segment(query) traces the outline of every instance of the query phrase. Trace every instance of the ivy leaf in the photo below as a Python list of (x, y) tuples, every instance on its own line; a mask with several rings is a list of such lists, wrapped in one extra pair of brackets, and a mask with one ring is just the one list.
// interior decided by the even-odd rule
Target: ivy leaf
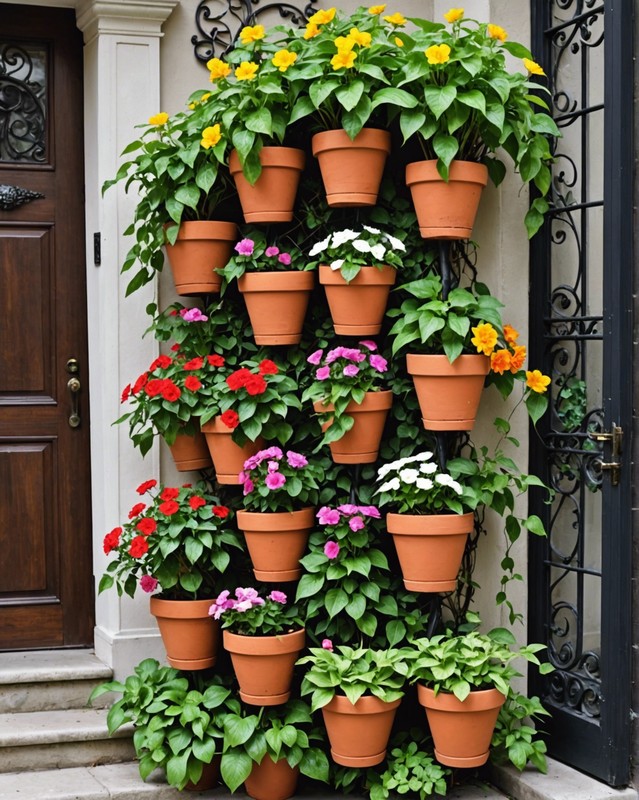
[(246, 753), (235, 750), (226, 753), (222, 756), (221, 765), (221, 775), (227, 787), (233, 792), (243, 783), (250, 774), (254, 763), (250, 756)]

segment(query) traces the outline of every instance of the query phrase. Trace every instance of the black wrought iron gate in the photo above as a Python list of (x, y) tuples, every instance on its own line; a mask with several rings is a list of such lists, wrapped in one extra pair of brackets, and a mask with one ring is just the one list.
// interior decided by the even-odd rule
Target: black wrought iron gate
[(630, 439), (632, 430), (633, 161), (633, 0), (532, 0), (533, 51), (548, 73), (553, 114), (564, 136), (556, 145), (554, 172), (554, 207), (543, 230), (532, 242), (531, 261), (531, 364), (542, 361), (551, 377), (551, 412), (531, 440), (531, 468), (557, 491), (550, 507), (533, 497), (534, 510), (545, 520), (549, 538), (530, 543), (529, 635), (532, 641), (546, 641), (555, 673), (531, 681), (552, 716), (547, 725), (549, 754), (618, 787), (630, 779), (631, 711), (632, 452)]

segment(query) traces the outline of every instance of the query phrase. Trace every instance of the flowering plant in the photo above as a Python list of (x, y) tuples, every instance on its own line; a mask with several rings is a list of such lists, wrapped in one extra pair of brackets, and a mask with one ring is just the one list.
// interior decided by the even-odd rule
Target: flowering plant
[(235, 279), (239, 279), (246, 271), (264, 272), (298, 270), (302, 271), (309, 268), (305, 257), (297, 245), (293, 242), (291, 247), (284, 248), (273, 243), (269, 244), (264, 234), (256, 229), (250, 228), (244, 231), (244, 236), (235, 246), (235, 254), (229, 261), (224, 268), (217, 271), (229, 282)]
[[(321, 254), (321, 263), (327, 262), (333, 271), (339, 270), (345, 281), (350, 282), (357, 276), (363, 266), (375, 266), (380, 270), (383, 266), (402, 267), (402, 255), (406, 249), (402, 241), (396, 237), (365, 224), (360, 231), (346, 229), (332, 233), (323, 240), (315, 244), (308, 254), (312, 258)], [(316, 266), (320, 261), (311, 262), (311, 267)]]
[(157, 480), (147, 480), (136, 489), (140, 496), (148, 495), (148, 501), (135, 504), (128, 513), (129, 521), (114, 529), (105, 536), (103, 547), (105, 554), (114, 556), (99, 584), (99, 593), (115, 585), (119, 596), (124, 592), (133, 598), (138, 584), (143, 591), (150, 593), (160, 589), (164, 599), (201, 599), (212, 596), (217, 576), (225, 572), (231, 560), (229, 549), (243, 549), (238, 533), (228, 527), (229, 509), (219, 503), (218, 498), (209, 494), (204, 484), (170, 487), (158, 486)]
[(219, 414), (223, 424), (233, 431), (233, 440), (241, 446), (248, 441), (254, 441), (261, 435), (268, 439), (275, 439), (284, 445), (290, 438), (294, 429), (285, 421), (290, 408), (301, 409), (301, 403), (297, 395), (297, 384), (294, 379), (283, 374), (275, 362), (269, 359), (259, 361), (245, 360), (239, 368), (225, 375), (208, 371), (211, 381), (204, 379), (205, 384), (201, 392), (202, 406), (200, 417), (202, 425)]
[(323, 480), (323, 471), (321, 467), (308, 461), (305, 455), (289, 450), (285, 453), (276, 445), (258, 452), (247, 460), (238, 478), (243, 486), (244, 505), (247, 510), (260, 511), (291, 511), (301, 508), (316, 505), (319, 492), (319, 482)]
[(121, 403), (129, 402), (133, 406), (133, 410), (122, 415), (115, 424), (128, 421), (131, 441), (145, 455), (152, 445), (154, 436), (159, 433), (171, 446), (179, 433), (193, 435), (199, 427), (197, 417), (202, 410), (204, 375), (216, 373), (224, 364), (224, 358), (218, 355), (190, 359), (178, 352), (173, 356), (161, 355), (154, 360), (146, 371), (139, 376), (133, 384), (128, 384), (122, 392)]
[(229, 589), (221, 592), (209, 609), (209, 615), (216, 619), (222, 619), (222, 627), (236, 634), (251, 636), (277, 636), (304, 627), (296, 606), (287, 605), (287, 594), (278, 590), (273, 590), (263, 599), (254, 588), (237, 587), (234, 592), (235, 597), (231, 599)]
[(361, 404), (367, 392), (381, 390), (379, 383), (382, 375), (388, 371), (388, 361), (377, 352), (377, 346), (373, 340), (361, 340), (358, 347), (347, 347), (339, 346), (330, 350), (325, 355), (322, 349), (317, 350), (307, 358), (307, 362), (316, 367), (314, 380), (303, 393), (302, 401), (320, 401), (328, 408), (321, 415), (321, 421), (330, 421), (330, 425), (324, 431), (323, 443), (333, 442), (341, 438), (353, 425), (353, 418), (345, 413), (350, 402)]
[[(405, 141), (416, 136), (427, 159), (436, 159), (440, 175), (446, 181), (452, 159), (481, 162), (487, 165), (492, 181), (498, 186), (506, 172), (503, 162), (494, 155), (497, 150), (503, 150), (510, 156), (524, 183), (533, 182), (540, 194), (533, 202), (526, 216), (525, 223), (530, 237), (541, 227), (548, 204), (545, 197), (551, 186), (550, 164), (552, 157), (547, 136), (559, 136), (560, 132), (549, 114), (546, 102), (538, 96), (540, 85), (530, 80), (530, 76), (544, 76), (542, 68), (533, 61), (531, 52), (519, 43), (507, 41), (508, 33), (498, 25), (464, 18), (464, 8), (453, 8), (444, 15), (450, 26), (419, 19), (411, 19), (418, 31), (398, 34), (403, 44), (393, 71), (394, 84), (405, 89), (416, 102), (404, 106), (399, 115), (399, 122)], [(510, 72), (506, 63), (507, 53), (522, 61), (523, 71)]]

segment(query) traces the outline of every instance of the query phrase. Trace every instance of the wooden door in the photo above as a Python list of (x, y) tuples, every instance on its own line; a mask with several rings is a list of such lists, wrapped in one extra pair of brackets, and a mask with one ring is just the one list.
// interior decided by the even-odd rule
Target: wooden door
[[(0, 4), (0, 650), (78, 646), (92, 643), (93, 613), (85, 252), (84, 236), (82, 42), (73, 11)], [(79, 380), (79, 392), (70, 392), (69, 380)]]

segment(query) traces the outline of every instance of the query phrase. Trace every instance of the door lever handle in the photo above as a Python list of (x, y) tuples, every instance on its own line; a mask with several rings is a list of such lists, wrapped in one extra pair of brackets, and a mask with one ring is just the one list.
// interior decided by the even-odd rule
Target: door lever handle
[(71, 377), (67, 383), (67, 387), (69, 391), (71, 399), (71, 413), (68, 419), (68, 423), (70, 427), (75, 428), (79, 427), (80, 423), (79, 406), (79, 394), (81, 387), (80, 380), (76, 377)]

